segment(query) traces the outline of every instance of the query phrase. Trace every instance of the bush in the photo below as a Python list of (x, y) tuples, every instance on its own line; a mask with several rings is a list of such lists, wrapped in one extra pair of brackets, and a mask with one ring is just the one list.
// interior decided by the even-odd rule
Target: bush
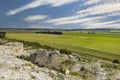
[(73, 65), (76, 63), (74, 61), (70, 60), (66, 60), (60, 63), (67, 66), (70, 65), (68, 66)]
[(66, 61), (62, 61), (61, 64), (61, 71), (59, 72), (65, 73), (67, 71), (65, 70), (70, 70), (72, 66), (76, 64), (77, 63), (71, 60), (64, 60)]
[(60, 53), (63, 54), (72, 54), (72, 52), (66, 49), (60, 49)]
[(115, 59), (114, 58), (113, 63), (119, 63), (119, 60)]
[(29, 61), (29, 57), (24, 55), (19, 55), (21, 56), (15, 56), (20, 59)]
[(85, 68), (84, 67), (83, 65), (80, 71), (88, 72), (89, 71)]

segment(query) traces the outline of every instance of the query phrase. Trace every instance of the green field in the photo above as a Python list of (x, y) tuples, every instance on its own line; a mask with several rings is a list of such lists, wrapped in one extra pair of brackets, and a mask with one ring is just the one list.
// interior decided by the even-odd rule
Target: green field
[(43, 34), (38, 34), (30, 33), (32, 34), (28, 33), (24, 34), (22, 33), (9, 33), (7, 34), (7, 38), (13, 39), (22, 40), (33, 42), (39, 42), (39, 43), (47, 45), (60, 49), (62, 48), (71, 50), (72, 51), (81, 53), (87, 55), (97, 56), (98, 57), (107, 59), (111, 60), (118, 59), (120, 60), (120, 35), (110, 34), (81, 34), (77, 31), (72, 31), (74, 32), (68, 31), (70, 32), (64, 32), (64, 34), (63, 35), (59, 35)]

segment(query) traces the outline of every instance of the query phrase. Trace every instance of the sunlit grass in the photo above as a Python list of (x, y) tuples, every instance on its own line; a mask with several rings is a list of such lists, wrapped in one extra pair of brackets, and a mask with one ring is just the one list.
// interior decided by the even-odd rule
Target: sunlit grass
[(120, 35), (110, 35), (102, 34), (104, 35), (98, 34), (81, 34), (78, 32), (64, 32), (64, 34), (62, 35), (58, 35), (42, 34), (32, 34), (12, 33), (7, 34), (7, 38), (10, 38), (15, 39), (28, 41), (33, 42), (38, 42), (42, 44), (48, 45), (56, 48), (62, 48), (69, 49), (69, 50), (82, 53), (96, 56), (105, 58), (112, 59), (112, 60), (116, 58), (120, 59)]

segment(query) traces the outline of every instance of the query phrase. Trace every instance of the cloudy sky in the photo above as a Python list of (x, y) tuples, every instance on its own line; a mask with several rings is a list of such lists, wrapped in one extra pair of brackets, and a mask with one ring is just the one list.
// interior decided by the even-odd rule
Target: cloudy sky
[(0, 0), (0, 28), (45, 28), (70, 29), (78, 29), (82, 28), (86, 29), (91, 28), (120, 28), (120, 0)]

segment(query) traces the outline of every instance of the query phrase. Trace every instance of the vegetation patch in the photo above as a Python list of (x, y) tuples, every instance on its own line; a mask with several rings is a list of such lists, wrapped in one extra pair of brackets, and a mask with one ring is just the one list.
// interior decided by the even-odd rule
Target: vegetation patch
[(60, 49), (60, 53), (64, 54), (68, 54), (66, 55), (71, 54), (73, 53), (67, 49)]
[(62, 62), (61, 63), (62, 70), (61, 70), (64, 74), (66, 70), (71, 70), (71, 68), (74, 64), (75, 65), (76, 62), (75, 62), (71, 60), (66, 60)]
[(119, 60), (115, 59), (114, 58), (113, 63), (118, 63), (116, 64), (120, 63)]
[(107, 69), (116, 69), (120, 70), (120, 65), (116, 65), (107, 63), (102, 63), (101, 67)]

